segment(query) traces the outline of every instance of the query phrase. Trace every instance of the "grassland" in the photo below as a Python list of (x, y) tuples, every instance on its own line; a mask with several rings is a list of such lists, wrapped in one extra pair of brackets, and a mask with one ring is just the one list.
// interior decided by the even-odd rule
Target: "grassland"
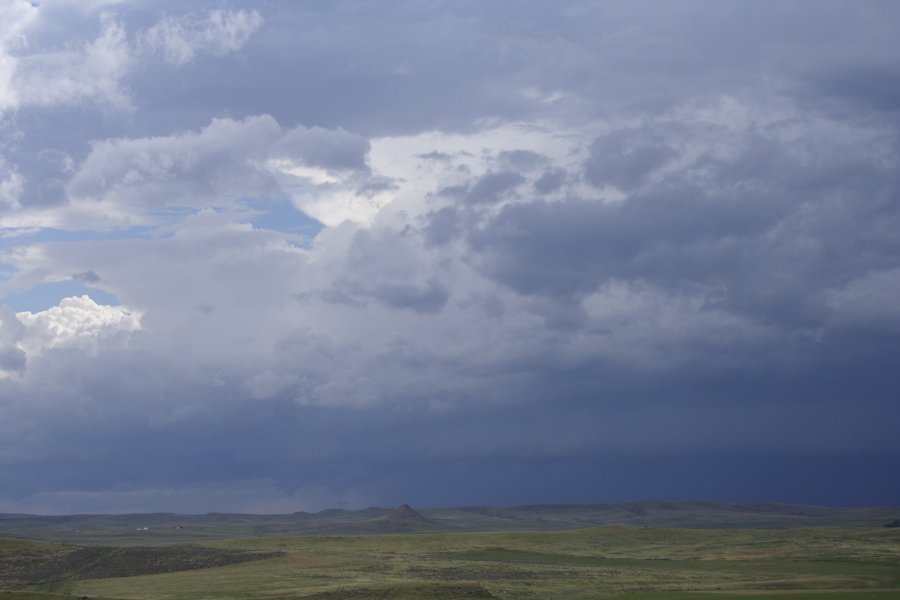
[[(510, 600), (616, 598), (635, 600), (713, 600), (720, 597), (735, 600), (884, 600), (900, 598), (900, 528), (882, 528), (890, 509), (823, 509), (774, 505), (716, 505), (706, 513), (700, 504), (645, 503), (633, 505), (593, 505), (577, 507), (462, 508), (418, 513), (405, 506), (395, 510), (337, 511), (291, 516), (285, 529), (277, 528), (286, 516), (232, 515), (116, 515), (49, 518), (8, 516), (7, 527), (48, 539), (55, 529), (102, 544), (66, 544), (30, 540), (0, 539), (0, 600), (59, 600), (64, 596), (136, 600), (295, 599), (330, 600), (492, 598)], [(629, 524), (571, 528), (598, 515)], [(786, 527), (797, 522), (840, 522), (855, 526)], [(693, 525), (689, 527), (651, 527), (636, 524), (644, 520)], [(308, 535), (332, 529), (364, 532), (368, 535)], [(503, 522), (515, 522), (521, 530), (489, 531)], [(300, 522), (306, 535), (289, 535)], [(237, 531), (243, 535), (219, 539)], [(464, 531), (481, 527), (487, 531)]]
[(891, 599), (900, 597), (900, 530), (880, 528), (829, 528), (761, 530), (708, 530), (601, 527), (575, 531), (455, 533), (369, 536), (251, 538), (207, 543), (203, 547), (223, 551), (284, 553), (267, 559), (211, 568), (136, 576), (70, 580), (65, 590), (72, 595), (140, 600), (164, 598), (173, 600), (306, 598), (319, 600), (494, 598), (507, 599), (577, 599), (602, 598), (709, 600), (717, 598), (779, 600)]

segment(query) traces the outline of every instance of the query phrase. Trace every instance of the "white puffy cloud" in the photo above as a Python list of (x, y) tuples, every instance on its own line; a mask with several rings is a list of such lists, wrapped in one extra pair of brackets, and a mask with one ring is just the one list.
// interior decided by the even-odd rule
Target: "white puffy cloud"
[(8, 306), (0, 306), (0, 378), (24, 374), (30, 362), (41, 357), (45, 351), (53, 349), (73, 349), (86, 356), (93, 356), (100, 350), (124, 348), (131, 333), (140, 330), (140, 314), (118, 306), (99, 305), (87, 296), (63, 298), (58, 305), (43, 311), (14, 313)]
[[(528, 153), (539, 161), (540, 169), (523, 169), (533, 183), (554, 166), (564, 168), (577, 167), (582, 147), (589, 142), (592, 132), (603, 126), (597, 123), (585, 124), (578, 130), (551, 128), (548, 124), (515, 122), (464, 133), (448, 133), (437, 131), (428, 131), (412, 135), (378, 137), (373, 139), (369, 161), (374, 171), (391, 179), (395, 184), (393, 209), (422, 214), (445, 203), (451, 198), (435, 198), (443, 189), (463, 193), (473, 179), (494, 172), (507, 172), (511, 169), (522, 170), (509, 163), (509, 156)], [(600, 194), (576, 183), (567, 189), (600, 198)], [(516, 198), (508, 197), (493, 203), (497, 209)]]
[[(135, 28), (131, 31), (108, 9), (125, 3), (119, 0), (100, 0), (40, 4), (24, 0), (11, 0), (0, 7), (0, 116), (6, 110), (26, 106), (47, 107), (91, 103), (117, 110), (133, 110), (131, 94), (124, 81), (137, 63), (158, 52), (174, 65), (182, 65), (202, 54), (221, 57), (241, 48), (263, 22), (257, 11), (212, 10), (202, 15), (166, 16), (147, 29)], [(73, 31), (73, 39), (57, 40), (57, 45), (41, 46), (32, 43), (32, 39), (45, 37), (44, 29), (56, 28), (62, 22)], [(99, 33), (86, 40), (76, 38), (84, 22), (99, 24)], [(78, 23), (68, 23), (77, 16)]]
[(19, 201), (23, 190), (24, 184), (22, 175), (14, 166), (10, 166), (5, 163), (0, 155), (0, 207), (8, 209), (14, 209), (19, 207)]
[(369, 221), (374, 215), (366, 189), (370, 181), (366, 158), (369, 143), (363, 138), (345, 131), (299, 126), (285, 130), (270, 115), (258, 115), (241, 120), (215, 119), (199, 131), (159, 137), (97, 141), (66, 187), (74, 205), (69, 210), (101, 206), (107, 207), (106, 215), (120, 213), (123, 219), (141, 218), (142, 214), (167, 207), (228, 206), (247, 198), (256, 199), (289, 195), (302, 210), (330, 225), (346, 220)]
[(24, 32), (30, 22), (36, 18), (37, 12), (32, 4), (26, 0), (19, 0), (12, 2), (7, 2), (0, 6), (0, 117), (6, 109), (17, 107), (19, 100), (19, 93), (14, 83), (17, 63), (14, 53), (28, 46)]
[(15, 105), (29, 105), (46, 106), (76, 104), (86, 101), (93, 102), (120, 110), (131, 108), (131, 97), (122, 84), (122, 79), (129, 71), (133, 63), (132, 49), (128, 41), (124, 26), (107, 15), (102, 21), (100, 34), (92, 40), (75, 47), (49, 51), (21, 54), (16, 57), (14, 72), (9, 85), (15, 90)]
[(194, 60), (197, 55), (205, 53), (214, 56), (222, 56), (240, 49), (262, 24), (262, 18), (256, 10), (246, 11), (214, 10), (202, 15), (166, 16), (140, 35), (140, 44), (145, 50), (151, 52), (160, 52), (168, 62), (177, 65), (183, 65)]
[(96, 352), (99, 346), (122, 345), (130, 333), (140, 329), (140, 314), (121, 307), (100, 305), (86, 296), (64, 298), (55, 306), (43, 311), (35, 312), (20, 312), (15, 315), (24, 328), (19, 345), (31, 357), (47, 349), (58, 348), (74, 348), (90, 354)]

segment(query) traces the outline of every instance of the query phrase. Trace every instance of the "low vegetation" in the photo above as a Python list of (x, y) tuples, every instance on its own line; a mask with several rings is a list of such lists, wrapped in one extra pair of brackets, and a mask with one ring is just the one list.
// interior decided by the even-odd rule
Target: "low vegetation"
[[(518, 531), (444, 532), (425, 511), (405, 507), (366, 515), (372, 531), (416, 531), (386, 535), (252, 536), (190, 544), (146, 545), (145, 530), (131, 527), (121, 546), (74, 545), (0, 538), (0, 596), (0, 600), (60, 600), (63, 596), (133, 600), (181, 600), (226, 599), (395, 600), (472, 598), (570, 600), (601, 598), (639, 600), (763, 600), (886, 600), (900, 597), (900, 528), (883, 528), (884, 520), (866, 527), (764, 528), (670, 528), (619, 525), (554, 531)], [(535, 510), (529, 518), (559, 519), (554, 508), (542, 517)]]
[(829, 528), (765, 530), (707, 530), (602, 527), (583, 530), (555, 532), (503, 532), (374, 536), (278, 537), (230, 540), (197, 546), (90, 548), (4, 540), (0, 560), (4, 583), (16, 593), (0, 594), (0, 600), (47, 600), (38, 592), (139, 600), (160, 598), (191, 600), (210, 598), (255, 599), (412, 599), (417, 598), (580, 599), (597, 598), (664, 599), (764, 598), (886, 600), (900, 596), (900, 530), (880, 528)]

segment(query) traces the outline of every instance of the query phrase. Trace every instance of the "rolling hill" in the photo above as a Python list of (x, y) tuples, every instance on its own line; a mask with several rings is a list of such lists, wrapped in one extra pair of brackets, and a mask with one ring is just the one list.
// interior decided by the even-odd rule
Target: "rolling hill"
[(682, 528), (782, 528), (828, 526), (855, 527), (880, 527), (900, 517), (900, 508), (880, 507), (830, 507), (778, 504), (733, 504), (698, 502), (647, 502), (605, 504), (537, 505), (510, 507), (413, 508), (407, 505), (392, 509), (372, 507), (359, 510), (330, 509), (316, 513), (301, 512), (279, 515), (229, 514), (180, 515), (172, 513), (49, 516), (0, 513), (0, 536), (4, 537), (84, 544), (139, 545), (197, 542), (240, 537), (353, 535), (455, 531), (567, 530), (604, 525)]

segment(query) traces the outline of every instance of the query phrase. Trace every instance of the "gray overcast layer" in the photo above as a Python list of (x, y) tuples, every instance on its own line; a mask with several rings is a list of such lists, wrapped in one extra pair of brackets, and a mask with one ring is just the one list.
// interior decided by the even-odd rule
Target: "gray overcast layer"
[(646, 498), (896, 504), (900, 499), (900, 40), (900, 4), (889, 2), (689, 2), (497, 1), (169, 2), (98, 0), (8, 1), (0, 7), (0, 484), (0, 512), (173, 511), (290, 511), (338, 506), (617, 501)]

